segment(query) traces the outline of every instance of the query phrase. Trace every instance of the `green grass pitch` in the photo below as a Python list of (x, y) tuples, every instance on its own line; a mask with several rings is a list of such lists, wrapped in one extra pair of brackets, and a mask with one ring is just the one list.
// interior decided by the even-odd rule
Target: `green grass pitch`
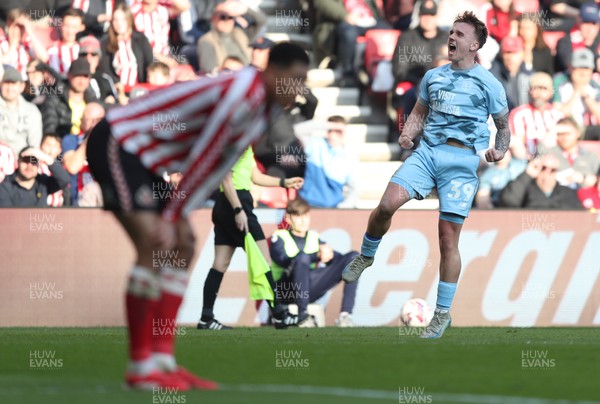
[(201, 331), (185, 327), (179, 329), (177, 348), (179, 362), (192, 371), (221, 383), (221, 390), (213, 392), (196, 391), (188, 392), (163, 391), (153, 392), (124, 391), (122, 384), (126, 355), (126, 331), (122, 328), (0, 328), (0, 403), (62, 403), (129, 403), (405, 403), (551, 403), (567, 400), (593, 402), (600, 399), (600, 330), (592, 328), (450, 328), (441, 340), (422, 340), (410, 329), (396, 327), (340, 329), (336, 328), (275, 330), (270, 328), (240, 328), (229, 331)]

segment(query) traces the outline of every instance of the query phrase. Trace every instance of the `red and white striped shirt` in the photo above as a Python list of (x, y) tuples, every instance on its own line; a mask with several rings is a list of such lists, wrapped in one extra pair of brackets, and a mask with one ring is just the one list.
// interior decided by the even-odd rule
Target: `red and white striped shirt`
[(12, 147), (0, 141), (0, 173), (5, 175), (1, 177), (7, 176), (13, 174), (17, 166), (17, 162), (16, 158), (15, 153), (12, 148)]
[[(72, 8), (79, 9), (83, 11), (84, 13), (88, 13), (90, 4), (90, 0), (72, 0), (71, 5)], [(112, 13), (114, 9), (115, 0), (104, 0), (105, 6), (105, 10), (103, 14), (106, 14), (109, 18), (112, 17)]]
[(8, 36), (0, 29), (0, 53), (7, 56), (4, 57), (3, 63), (8, 64), (16, 68), (22, 75), (25, 80), (27, 79), (26, 70), (27, 65), (32, 59), (32, 50), (29, 38), (25, 33), (17, 49), (10, 51)]
[(48, 49), (48, 65), (62, 76), (66, 77), (71, 64), (74, 60), (78, 58), (80, 45), (77, 43), (70, 45), (63, 43), (65, 42), (60, 41)]
[(135, 86), (138, 82), (138, 64), (134, 53), (131, 46), (131, 40), (126, 41), (119, 41), (118, 49), (113, 58), (113, 67), (119, 78), (120, 83), (127, 87), (128, 86)]
[(254, 68), (248, 67), (232, 74), (200, 78), (194, 81), (182, 82), (157, 90), (122, 107), (117, 107), (108, 111), (107, 118), (113, 135), (125, 151), (137, 155), (144, 166), (160, 177), (166, 171), (183, 172), (183, 178), (177, 189), (180, 198), (170, 199), (162, 213), (167, 220), (174, 221), (202, 204), (245, 150), (263, 134), (267, 126), (268, 116), (264, 85), (261, 74)]
[[(50, 207), (62, 207), (64, 203), (64, 199), (63, 190), (60, 190), (56, 192), (47, 196), (47, 205)], [(53, 176), (47, 164), (43, 162), (39, 161), (38, 166), (38, 174), (44, 174), (49, 176)]]
[(134, 20), (135, 29), (146, 36), (155, 54), (169, 55), (169, 33), (170, 29), (169, 16), (169, 12), (166, 7), (159, 5), (150, 13), (145, 12), (141, 3), (138, 3), (131, 6), (131, 10)]
[(555, 108), (550, 104), (542, 111), (535, 109), (531, 103), (514, 108), (510, 113), (509, 118), (509, 125), (512, 136), (518, 140), (523, 142), (529, 154), (534, 155), (537, 151), (537, 144), (543, 144), (548, 147), (553, 147), (556, 143), (556, 133), (555, 128), (557, 123), (564, 115), (561, 111)]

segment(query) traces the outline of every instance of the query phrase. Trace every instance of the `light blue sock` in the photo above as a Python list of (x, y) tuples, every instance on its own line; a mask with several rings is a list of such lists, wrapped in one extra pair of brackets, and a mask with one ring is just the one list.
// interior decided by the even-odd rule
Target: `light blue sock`
[(445, 311), (449, 311), (457, 288), (457, 283), (448, 283), (443, 281), (439, 281), (438, 285), (437, 298), (436, 309)]
[(377, 238), (371, 236), (365, 233), (362, 244), (361, 249), (361, 254), (366, 257), (374, 257), (375, 254), (382, 239), (381, 237)]

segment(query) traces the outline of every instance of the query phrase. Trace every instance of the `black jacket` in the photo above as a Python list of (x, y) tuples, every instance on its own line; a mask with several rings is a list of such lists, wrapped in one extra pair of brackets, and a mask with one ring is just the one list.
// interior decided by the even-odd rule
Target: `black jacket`
[(506, 186), (500, 195), (499, 206), (513, 208), (544, 209), (583, 209), (576, 192), (569, 188), (557, 184), (550, 196), (546, 196), (538, 186), (534, 179), (524, 172)]
[[(53, 133), (63, 136), (71, 134), (72, 121), (71, 123), (72, 112), (68, 103), (68, 99), (69, 89), (68, 82), (62, 82), (57, 86), (58, 90), (56, 96), (46, 97), (45, 101), (39, 106), (42, 114), (43, 128), (43, 133)], [(92, 89), (88, 88), (83, 96), (86, 103), (98, 101)]]
[[(145, 35), (136, 31), (132, 32), (131, 46), (137, 62), (138, 82), (142, 83), (146, 83), (146, 67), (153, 62), (153, 54), (151, 46)], [(110, 75), (113, 79), (114, 83), (118, 83), (120, 80), (113, 66), (114, 53), (107, 52), (108, 37), (106, 34), (101, 42), (102, 55), (98, 69), (102, 72)]]
[(49, 169), (53, 176), (38, 174), (33, 187), (28, 190), (19, 185), (16, 180), (16, 173), (8, 176), (4, 180), (0, 185), (0, 207), (47, 207), (47, 199), (48, 195), (66, 188), (69, 183), (70, 179), (68, 174), (57, 159), (54, 164), (50, 165)]

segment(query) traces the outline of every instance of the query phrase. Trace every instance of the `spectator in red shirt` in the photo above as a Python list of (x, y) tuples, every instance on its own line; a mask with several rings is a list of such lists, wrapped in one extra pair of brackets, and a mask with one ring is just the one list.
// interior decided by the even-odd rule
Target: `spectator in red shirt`
[(585, 188), (583, 188), (578, 191), (578, 196), (584, 208), (589, 209), (595, 212), (600, 208), (600, 169), (596, 175), (596, 181), (595, 185)]
[(144, 34), (150, 43), (153, 53), (155, 59), (169, 65), (175, 65), (174, 60), (168, 57), (170, 53), (169, 42), (170, 23), (169, 20), (169, 10), (164, 6), (160, 4), (158, 0), (144, 0), (131, 6), (131, 12), (133, 16), (135, 29)]
[(481, 15), (488, 29), (489, 36), (499, 43), (507, 36), (513, 36), (517, 34), (517, 27), (516, 16), (512, 7), (512, 0), (493, 0), (483, 5), (479, 14)]
[(60, 30), (61, 36), (61, 40), (48, 49), (47, 55), (47, 59), (43, 61), (47, 64), (64, 78), (65, 78), (72, 62), (79, 57), (79, 44), (77, 41), (77, 34), (84, 31), (85, 27), (83, 23), (83, 13), (80, 9), (69, 8), (65, 13), (61, 22)]
[(580, 25), (574, 29), (558, 41), (556, 51), (556, 56), (554, 61), (555, 65), (555, 70), (559, 72), (568, 70), (570, 61), (575, 50), (585, 48), (589, 48), (597, 58), (599, 54), (598, 50), (600, 46), (600, 8), (593, 2), (589, 2), (582, 5), (580, 9)]

